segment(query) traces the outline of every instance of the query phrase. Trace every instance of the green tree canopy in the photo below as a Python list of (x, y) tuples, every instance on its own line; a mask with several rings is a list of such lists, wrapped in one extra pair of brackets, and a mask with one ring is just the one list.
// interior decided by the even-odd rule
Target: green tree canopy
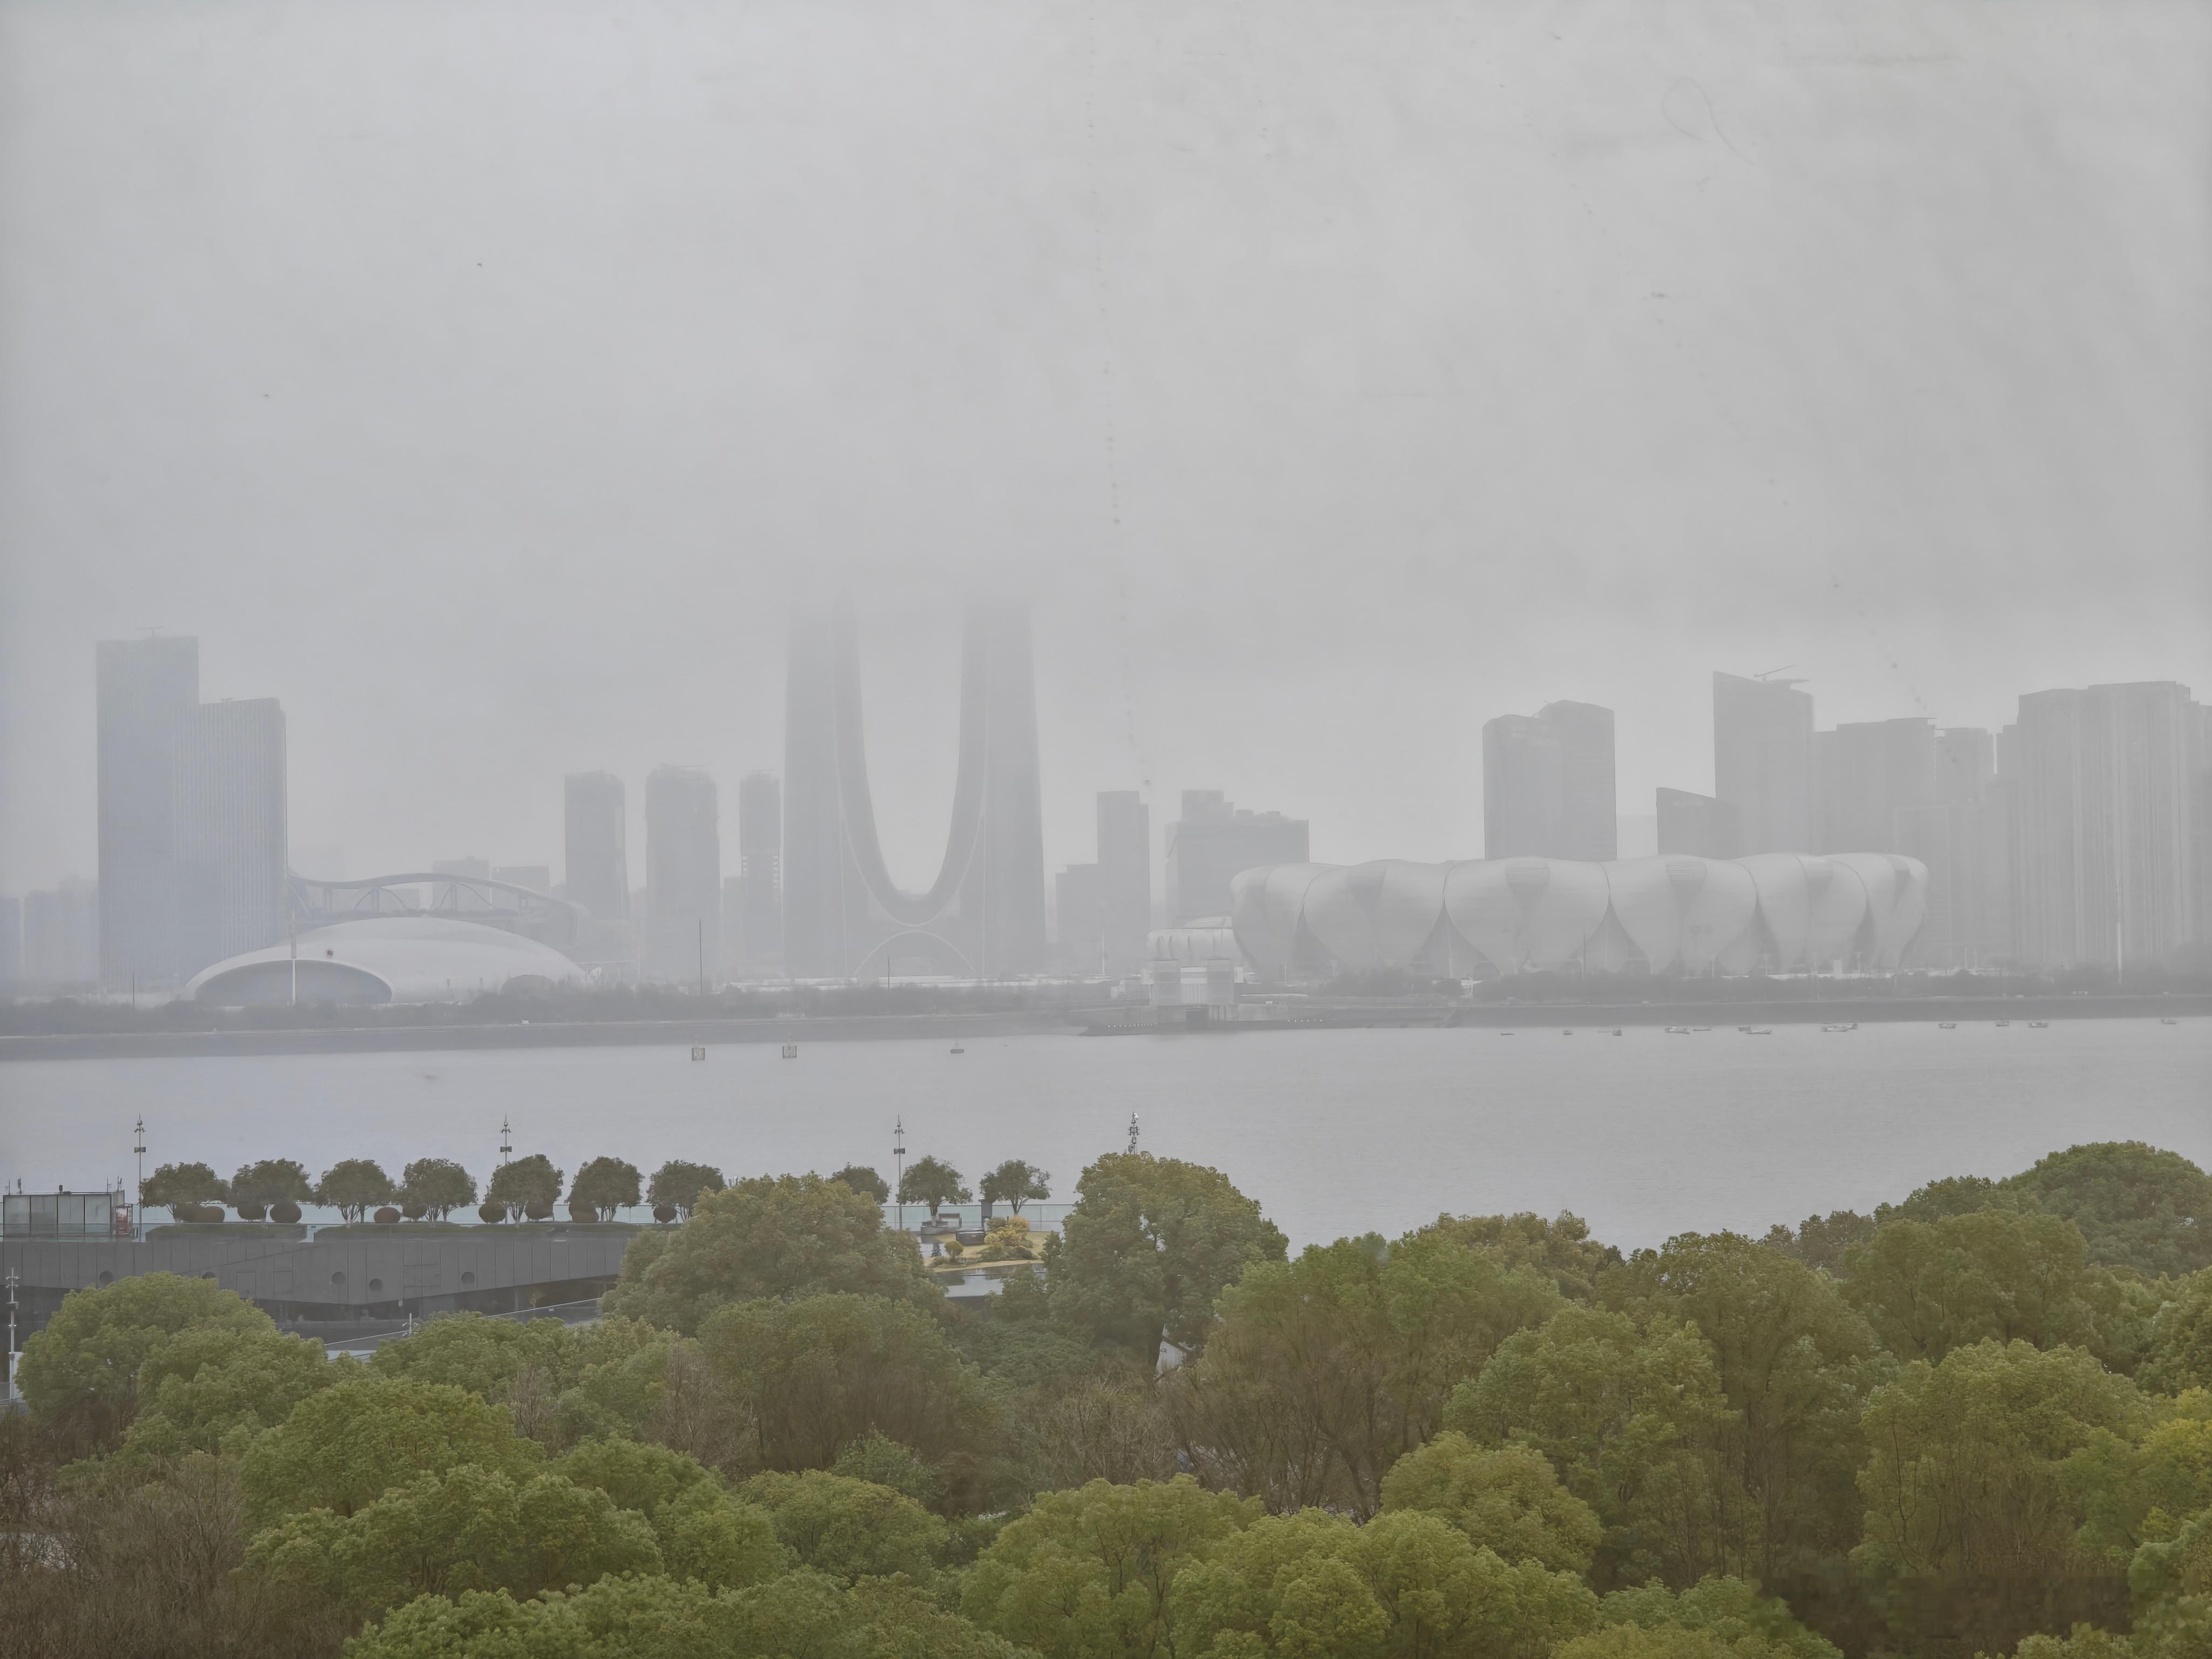
[(1739, 1578), (1712, 1576), (1675, 1594), (1656, 1583), (1613, 1593), (1605, 1598), (1599, 1614), (1604, 1626), (1630, 1626), (1650, 1632), (1698, 1632), (1729, 1645), (1723, 1650), (1734, 1656), (1747, 1639), (1773, 1659), (1842, 1659), (1838, 1649), (1801, 1624), (1782, 1600), (1760, 1596), (1757, 1585)]
[(2212, 1267), (2212, 1176), (2180, 1154), (2131, 1141), (2083, 1144), (2048, 1156), (2003, 1184), (2023, 1205), (2073, 1221), (2084, 1238), (2087, 1261), (2147, 1274), (2176, 1276)]
[(1180, 1639), (1173, 1594), (1177, 1580), (1224, 1538), (1253, 1525), (1266, 1513), (1259, 1502), (1205, 1490), (1186, 1475), (1170, 1482), (1113, 1486), (1097, 1480), (1078, 1490), (1043, 1494), (1030, 1511), (1008, 1524), (969, 1571), (962, 1587), (962, 1612), (975, 1624), (1048, 1659), (1165, 1658), (1194, 1647)]
[(1604, 1533), (1595, 1511), (1563, 1488), (1547, 1458), (1528, 1446), (1481, 1449), (1460, 1432), (1445, 1431), (1397, 1461), (1383, 1480), (1382, 1499), (1385, 1510), (1432, 1513), (1508, 1562), (1531, 1560), (1551, 1571), (1586, 1573)]
[(1406, 1512), (1387, 1515), (1363, 1527), (1322, 1510), (1263, 1519), (1215, 1543), (1206, 1558), (1180, 1575), (1173, 1590), (1178, 1651), (1188, 1636), (1191, 1650), (1256, 1656), (1330, 1656), (1332, 1659), (1547, 1659), (1556, 1644), (1596, 1625), (1597, 1600), (1574, 1574), (1548, 1571), (1533, 1561), (1510, 1565), (1437, 1516)]
[(1858, 1421), (1866, 1396), (1890, 1368), (1870, 1329), (1828, 1277), (1736, 1234), (1680, 1235), (1656, 1252), (1643, 1252), (1604, 1279), (1601, 1299), (1633, 1312), (1691, 1320), (1711, 1345), (1730, 1417), (1722, 1427), (1721, 1444), (1731, 1484), (1751, 1494), (1759, 1522), (1755, 1553), (1747, 1560), (1716, 1560), (1708, 1570), (1766, 1578), (1811, 1568), (1816, 1561), (1850, 1546), (1853, 1478), (1864, 1455)]
[(1729, 1459), (1727, 1437), (1738, 1422), (1724, 1395), (1713, 1349), (1693, 1325), (1658, 1314), (1639, 1320), (1615, 1312), (1572, 1304), (1540, 1328), (1509, 1337), (1479, 1375), (1456, 1388), (1446, 1407), (1445, 1422), (1479, 1446), (1525, 1445), (1545, 1455), (1568, 1491), (1590, 1506), (1605, 1528), (1591, 1575), (1601, 1589), (1656, 1577), (1682, 1585), (1741, 1562), (1752, 1553), (1756, 1528), (1748, 1496)]
[(1848, 1211), (1833, 1211), (1824, 1218), (1816, 1214), (1807, 1217), (1796, 1231), (1777, 1224), (1760, 1243), (1791, 1256), (1808, 1267), (1833, 1273), (1842, 1271), (1846, 1250), (1873, 1237), (1877, 1225), (1872, 1218)]
[(738, 1489), (738, 1497), (768, 1516), (781, 1542), (793, 1552), (800, 1564), (848, 1584), (864, 1577), (904, 1573), (919, 1581), (930, 1578), (950, 1533), (945, 1522), (912, 1499), (880, 1485), (812, 1468), (800, 1473), (769, 1472), (753, 1476)]
[(1078, 1186), (1078, 1201), (1056, 1235), (1047, 1237), (1043, 1255), (1052, 1300), (1060, 1316), (1100, 1340), (1120, 1346), (1148, 1368), (1156, 1364), (1163, 1339), (1188, 1351), (1202, 1347), (1220, 1291), (1255, 1262), (1284, 1261), (1287, 1248), (1282, 1233), (1218, 1171), (1186, 1162), (1139, 1153), (1104, 1155), (1084, 1171)]
[(125, 1455), (143, 1464), (168, 1462), (194, 1452), (237, 1451), (257, 1433), (284, 1420), (299, 1401), (342, 1379), (343, 1373), (327, 1358), (321, 1342), (266, 1329), (211, 1322), (187, 1328), (155, 1347), (140, 1370), (137, 1389), (138, 1414), (125, 1437)]
[(933, 1156), (922, 1156), (905, 1170), (897, 1185), (897, 1199), (901, 1204), (927, 1204), (933, 1218), (945, 1205), (969, 1202), (973, 1194), (962, 1182), (959, 1170)]
[(343, 1518), (374, 1502), (387, 1490), (423, 1474), (439, 1474), (465, 1463), (524, 1480), (543, 1466), (543, 1448), (514, 1434), (509, 1413), (458, 1389), (374, 1376), (348, 1380), (303, 1400), (281, 1425), (258, 1437), (246, 1451), (240, 1472), (246, 1524), (255, 1529), (312, 1509), (328, 1509)]
[(240, 1165), (229, 1183), (230, 1198), (234, 1204), (267, 1206), (286, 1201), (300, 1203), (313, 1200), (313, 1184), (302, 1164), (292, 1159), (265, 1159)]
[(635, 1166), (622, 1159), (603, 1156), (588, 1161), (579, 1170), (570, 1189), (572, 1207), (581, 1206), (599, 1220), (611, 1219), (616, 1208), (635, 1205), (640, 1201), (641, 1176)]
[(1452, 1384), (1478, 1370), (1509, 1334), (1539, 1325), (1565, 1304), (1540, 1269), (1502, 1267), (1489, 1255), (1431, 1228), (1390, 1245), (1376, 1235), (1308, 1248), (1293, 1261), (1256, 1261), (1218, 1296), (1218, 1322), (1200, 1358), (1173, 1373), (1168, 1391), (1185, 1445), (1224, 1481), (1282, 1510), (1327, 1503), (1364, 1517), (1380, 1504), (1382, 1477), (1394, 1461), (1436, 1431)]
[(890, 1199), (890, 1187), (873, 1167), (856, 1164), (848, 1164), (830, 1174), (828, 1179), (845, 1185), (856, 1193), (870, 1197), (880, 1206)]
[(2105, 1431), (2132, 1438), (2143, 1424), (2148, 1408), (2127, 1379), (2111, 1375), (2080, 1348), (2040, 1351), (2025, 1342), (1984, 1342), (1953, 1349), (1938, 1364), (1917, 1360), (1875, 1393), (1866, 1409), (1866, 1431), (1873, 1453), (1857, 1480), (1867, 1507), (1860, 1558), (1877, 1567), (1920, 1576), (2009, 1580), (2024, 1586), (2069, 1571), (2075, 1565), (2075, 1534), (2085, 1518), (2081, 1498), (2065, 1474), (2066, 1462)]
[(887, 1487), (928, 1508), (937, 1504), (944, 1496), (945, 1483), (942, 1474), (906, 1446), (878, 1431), (872, 1431), (841, 1449), (833, 1468), (834, 1474)]
[(936, 1320), (908, 1303), (842, 1293), (789, 1302), (750, 1301), (725, 1306), (709, 1317), (699, 1340), (708, 1363), (753, 1419), (754, 1449), (759, 1465), (771, 1470), (828, 1468), (853, 1442), (875, 1431), (897, 1441), (945, 1473), (954, 1491), (973, 1497), (994, 1442), (994, 1413), (981, 1378), (947, 1340)]
[(389, 1202), (394, 1194), (393, 1183), (380, 1166), (373, 1159), (357, 1158), (342, 1160), (323, 1174), (315, 1186), (315, 1201), (338, 1209), (346, 1220), (359, 1223), (369, 1206)]
[(2144, 1389), (2176, 1395), (2186, 1389), (2212, 1388), (2212, 1269), (2191, 1275), (2160, 1308), (2154, 1322), (2148, 1352), (2137, 1373), (2137, 1381)]
[(228, 1188), (207, 1164), (197, 1162), (162, 1164), (140, 1186), (141, 1204), (171, 1207), (228, 1201), (230, 1195)]
[(46, 1327), (24, 1342), (16, 1372), (18, 1387), (33, 1419), (46, 1425), (76, 1414), (102, 1431), (125, 1418), (137, 1402), (138, 1379), (145, 1364), (170, 1340), (191, 1329), (216, 1328), (240, 1334), (274, 1332), (274, 1322), (251, 1303), (208, 1280), (161, 1273), (126, 1277), (106, 1287), (69, 1292)]
[(1601, 1272), (1621, 1261), (1620, 1251), (1590, 1238), (1587, 1222), (1565, 1212), (1549, 1221), (1534, 1212), (1480, 1216), (1440, 1216), (1431, 1229), (1462, 1246), (1485, 1253), (1503, 1266), (1535, 1268), (1549, 1277), (1564, 1297), (1588, 1301)]
[(1043, 1201), (1050, 1197), (1049, 1173), (1021, 1159), (1008, 1159), (983, 1176), (978, 1186), (983, 1200), (994, 1205), (1005, 1204), (1018, 1216), (1024, 1201)]
[(563, 1175), (542, 1152), (514, 1159), (498, 1167), (486, 1189), (487, 1202), (505, 1207), (510, 1220), (519, 1220), (534, 1210), (549, 1216), (562, 1191)]
[(404, 1201), (421, 1206), (427, 1212), (441, 1221), (451, 1211), (474, 1206), (478, 1192), (475, 1180), (462, 1165), (450, 1159), (427, 1158), (411, 1161), (404, 1170), (398, 1194)]
[(763, 1298), (793, 1299), (838, 1292), (884, 1296), (925, 1306), (942, 1306), (942, 1291), (931, 1282), (911, 1240), (886, 1228), (877, 1206), (842, 1183), (809, 1175), (750, 1178), (703, 1197), (682, 1228), (640, 1235), (624, 1255), (621, 1281), (602, 1301), (605, 1312), (641, 1318), (663, 1328), (696, 1334), (708, 1313), (726, 1304)]
[(1948, 1216), (1932, 1223), (1893, 1220), (1845, 1254), (1844, 1297), (1864, 1315), (1881, 1344), (1900, 1358), (1938, 1361), (1952, 1349), (1983, 1340), (2024, 1340), (2039, 1348), (2092, 1343), (2097, 1322), (2081, 1234), (2071, 1223), (2056, 1215), (1991, 1209)]
[(593, 1437), (574, 1447), (550, 1467), (574, 1483), (605, 1492), (618, 1507), (653, 1516), (667, 1504), (700, 1483), (714, 1483), (709, 1472), (693, 1457), (663, 1446), (619, 1438)]
[(703, 1194), (722, 1189), (726, 1184), (720, 1169), (708, 1164), (674, 1159), (665, 1162), (652, 1176), (647, 1195), (647, 1201), (656, 1206), (669, 1205), (687, 1216)]
[(246, 1571), (271, 1583), (307, 1586), (328, 1597), (355, 1619), (375, 1616), (416, 1595), (503, 1589), (522, 1597), (617, 1573), (659, 1573), (664, 1566), (653, 1530), (642, 1515), (617, 1508), (605, 1493), (546, 1472), (517, 1480), (507, 1474), (467, 1464), (413, 1478), (343, 1517), (327, 1508), (294, 1514), (256, 1536), (246, 1553)]

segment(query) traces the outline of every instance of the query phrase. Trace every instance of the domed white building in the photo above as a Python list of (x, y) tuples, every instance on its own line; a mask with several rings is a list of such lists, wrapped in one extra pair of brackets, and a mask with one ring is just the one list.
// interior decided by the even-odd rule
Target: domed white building
[(356, 1006), (394, 1003), (459, 1002), (493, 990), (587, 983), (590, 976), (571, 959), (545, 944), (501, 928), (436, 917), (387, 915), (332, 924), (300, 933), (295, 946), (289, 943), (234, 957), (204, 969), (186, 985), (185, 994), (194, 1001), (227, 1006), (282, 1005), (293, 1001), (295, 975), (298, 1000)]
[(1528, 857), (1431, 865), (1387, 860), (1347, 867), (1307, 864), (1265, 866), (1240, 872), (1231, 883), (1235, 935), (1247, 958), (1265, 978), (1280, 978), (1291, 970), (1362, 972), (1385, 966), (1457, 975), (1580, 967), (1586, 970), (1723, 973), (1893, 969), (1925, 920), (1927, 869), (1919, 860), (1892, 854), (1765, 854), (1729, 860), (1674, 855), (1599, 863)]

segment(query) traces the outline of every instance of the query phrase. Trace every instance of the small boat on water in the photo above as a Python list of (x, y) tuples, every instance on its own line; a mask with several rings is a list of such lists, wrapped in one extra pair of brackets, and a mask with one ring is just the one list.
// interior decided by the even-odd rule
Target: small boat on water
[(1771, 1028), (1747, 1026), (1740, 1029), (1747, 1035), (1761, 1036), (1772, 1035)]
[(1665, 1029), (1667, 1034), (1689, 1034), (1692, 1028), (1685, 1026), (1669, 1026)]
[(781, 1044), (781, 1055), (783, 1060), (795, 1060), (799, 1054), (798, 1044), (787, 1042)]
[(1560, 1034), (1565, 1036), (1571, 1036), (1575, 1034), (1573, 1029), (1563, 1029)]
[(2178, 1024), (2178, 1019), (2169, 1017), (2160, 1017), (2160, 1024), (2170, 1026)]
[(1516, 1034), (1514, 1030), (1501, 1030), (1498, 1034), (1503, 1036), (1511, 1036)]
[(1708, 1027), (1698, 1026), (1690, 1028), (1692, 1032), (1697, 1033), (1709, 1032), (1711, 1028)]
[(2012, 1023), (2008, 1019), (1999, 1019), (1994, 1023), (1999, 1028), (2008, 1028)]
[(955, 1044), (950, 1048), (950, 1053), (954, 1055), (964, 1054), (965, 1051), (963, 1045)]
[(1824, 1032), (1836, 1033), (1854, 1031), (1858, 1029), (1856, 1022), (1844, 1024), (1824, 1024), (1822, 1028)]
[(2044, 1020), (2035, 1020), (2028, 1023), (2030, 1029), (2047, 1029), (2050, 1022)]
[(1956, 1030), (1956, 1022), (1940, 1022), (1939, 1030)]
[(1622, 1028), (1613, 1028), (1611, 1035), (1618, 1037), (1623, 1035)]

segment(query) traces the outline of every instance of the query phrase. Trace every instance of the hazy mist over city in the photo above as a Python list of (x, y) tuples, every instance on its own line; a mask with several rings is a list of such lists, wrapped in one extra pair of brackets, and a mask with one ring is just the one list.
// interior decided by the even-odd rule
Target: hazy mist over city
[(1712, 788), (1710, 672), (1791, 668), (1827, 725), (1906, 714), (1996, 728), (2027, 690), (2142, 678), (2212, 684), (2211, 12), (2183, 4), (1639, 5), (810, 4), (5, 6), (0, 32), (0, 891), (95, 871), (93, 641), (155, 626), (202, 641), (204, 697), (277, 696), (289, 726), (291, 848), (337, 850), (354, 875), (465, 855), (560, 866), (562, 774), (605, 768), (630, 781), (669, 760), (737, 779), (783, 765), (784, 638), (792, 603), (842, 588), (857, 605), (874, 799), (892, 872), (911, 885), (936, 868), (951, 797), (962, 605), (1004, 593), (1033, 605), (1046, 867), (1091, 856), (1093, 792), (1139, 788), (1160, 825), (1188, 787), (1310, 819), (1316, 859), (1474, 857), (1482, 848), (1481, 724), (1563, 697), (1617, 709), (1620, 811), (1649, 813), (1653, 787)]

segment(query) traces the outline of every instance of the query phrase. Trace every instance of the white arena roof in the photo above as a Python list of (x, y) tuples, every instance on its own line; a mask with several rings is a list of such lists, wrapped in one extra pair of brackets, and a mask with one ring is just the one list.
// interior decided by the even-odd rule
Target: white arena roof
[(260, 1006), (291, 1002), (296, 967), (298, 1000), (347, 1004), (457, 1002), (511, 987), (587, 983), (586, 970), (550, 946), (514, 933), (475, 923), (433, 917), (386, 916), (343, 922), (306, 931), (289, 943), (230, 957), (200, 971), (185, 988), (191, 1000), (221, 1006)]

